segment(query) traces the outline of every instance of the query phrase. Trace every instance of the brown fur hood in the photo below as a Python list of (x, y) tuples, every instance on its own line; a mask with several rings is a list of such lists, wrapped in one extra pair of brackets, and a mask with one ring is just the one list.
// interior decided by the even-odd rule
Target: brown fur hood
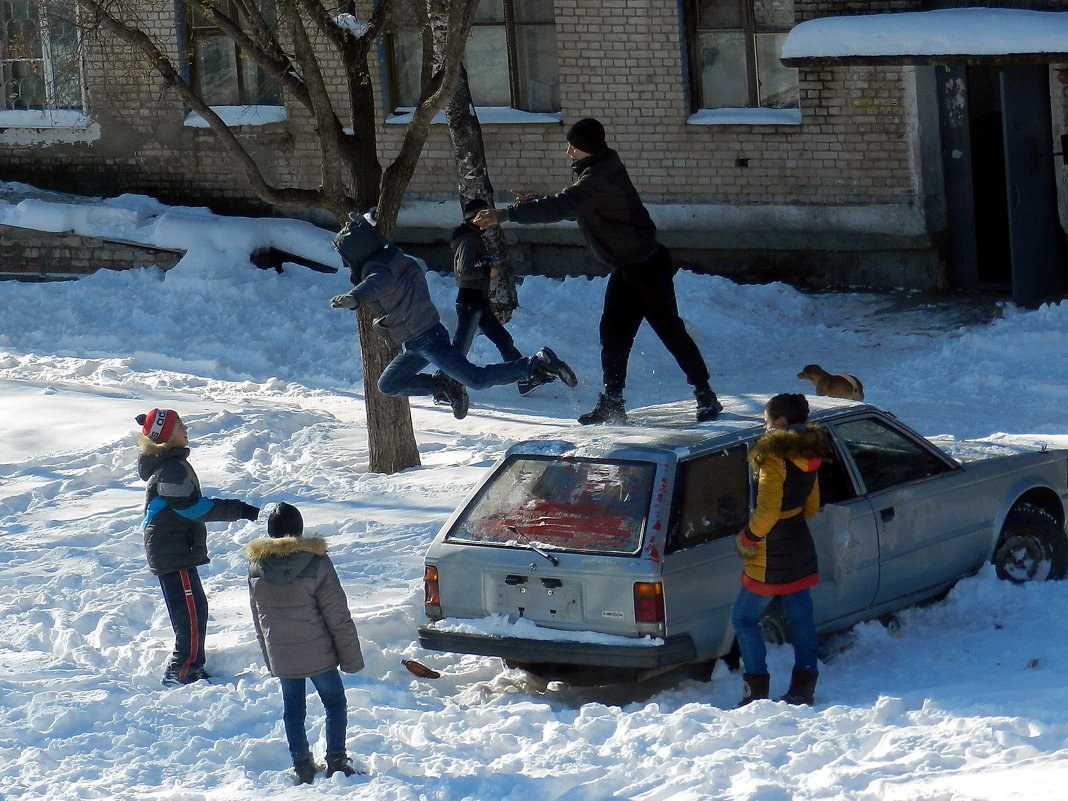
[(254, 540), (246, 545), (245, 554), (250, 561), (261, 562), (267, 559), (289, 557), (297, 554), (306, 553), (316, 556), (324, 556), (327, 551), (326, 541), (321, 537), (288, 537), (272, 538), (268, 537)]
[(815, 458), (824, 458), (831, 454), (825, 431), (818, 424), (809, 424), (771, 430), (759, 438), (750, 450), (749, 461), (754, 466), (759, 466), (767, 457), (775, 457), (792, 460), (803, 460)]

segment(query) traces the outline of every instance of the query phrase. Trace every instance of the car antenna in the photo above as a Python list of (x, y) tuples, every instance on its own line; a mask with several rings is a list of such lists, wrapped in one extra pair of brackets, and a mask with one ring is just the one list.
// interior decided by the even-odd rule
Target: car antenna
[(527, 543), (531, 550), (550, 561), (554, 567), (559, 566), (559, 560), (554, 556), (544, 550), (526, 535), (520, 531), (514, 525), (508, 524), (504, 526), (514, 533)]

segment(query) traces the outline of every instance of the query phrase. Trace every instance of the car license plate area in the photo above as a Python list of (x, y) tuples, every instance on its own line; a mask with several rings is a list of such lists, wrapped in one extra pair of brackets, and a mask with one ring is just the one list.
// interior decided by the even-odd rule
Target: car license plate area
[(524, 617), (536, 622), (569, 622), (579, 618), (579, 590), (577, 584), (565, 582), (558, 578), (542, 576), (529, 576), (518, 574), (493, 576), (490, 596), (492, 603), (491, 612), (505, 614), (514, 619)]

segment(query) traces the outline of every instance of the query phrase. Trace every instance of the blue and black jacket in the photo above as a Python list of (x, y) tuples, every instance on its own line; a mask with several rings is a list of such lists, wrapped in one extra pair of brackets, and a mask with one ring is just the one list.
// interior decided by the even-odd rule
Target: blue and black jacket
[(142, 528), (149, 569), (155, 574), (164, 574), (208, 563), (206, 522), (230, 522), (240, 519), (244, 504), (238, 500), (210, 499), (202, 496), (198, 477), (187, 460), (189, 448), (161, 448), (151, 443), (138, 457), (138, 471), (141, 478), (147, 481), (145, 511)]

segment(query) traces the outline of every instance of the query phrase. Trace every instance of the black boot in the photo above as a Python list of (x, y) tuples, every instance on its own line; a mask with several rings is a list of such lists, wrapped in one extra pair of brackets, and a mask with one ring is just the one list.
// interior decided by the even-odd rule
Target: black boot
[(818, 671), (803, 670), (795, 667), (792, 672), (790, 686), (786, 694), (776, 699), (778, 701), (783, 701), (793, 705), (812, 705), (814, 701), (814, 692), (818, 677)]
[(583, 425), (598, 424), (624, 424), (628, 421), (624, 408), (624, 399), (620, 396), (610, 396), (604, 393), (600, 393), (596, 405), (590, 412), (583, 414), (578, 418), (578, 422)]
[(571, 389), (578, 385), (578, 380), (576, 375), (569, 365), (557, 356), (553, 350), (547, 347), (543, 347), (534, 355), (535, 365), (532, 378), (540, 378), (547, 382), (558, 378)]
[(327, 779), (336, 773), (341, 772), (347, 777), (362, 773), (354, 767), (351, 759), (344, 753), (338, 754), (327, 754), (326, 771)]
[(458, 381), (448, 376), (441, 371), (437, 371), (433, 377), (433, 385), (432, 389), (434, 402), (451, 406), (455, 419), (463, 419), (467, 415), (469, 404), (469, 398), (466, 388)]
[(743, 673), (743, 696), (736, 708), (743, 707), (754, 701), (769, 698), (770, 682), (770, 674), (751, 674)]
[(293, 768), (295, 776), (295, 782), (297, 785), (313, 783), (315, 775), (323, 769), (323, 766), (315, 762), (314, 758), (310, 755), (302, 760), (295, 760), (293, 764)]
[(716, 395), (711, 389), (699, 389), (694, 392), (697, 404), (696, 415), (697, 422), (704, 422), (714, 420), (719, 414), (723, 408)]

